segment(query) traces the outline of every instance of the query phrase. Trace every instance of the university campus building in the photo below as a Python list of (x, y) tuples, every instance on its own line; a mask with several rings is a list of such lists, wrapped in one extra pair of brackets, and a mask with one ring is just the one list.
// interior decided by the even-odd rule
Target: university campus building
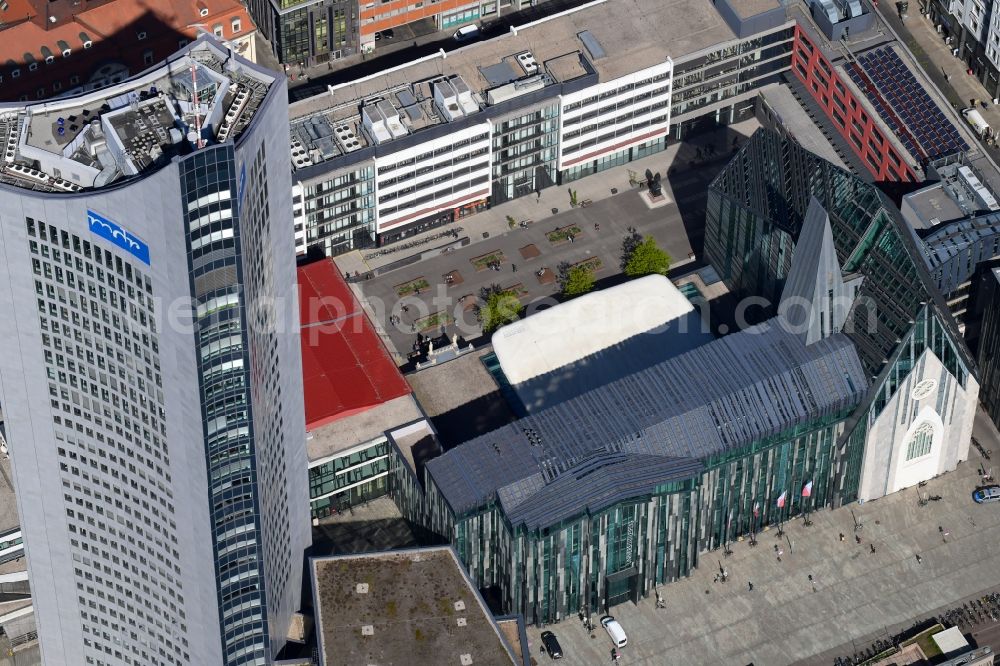
[(417, 479), (422, 473), (423, 461), (441, 452), (436, 433), (365, 311), (332, 260), (324, 258), (298, 266), (299, 301), (301, 316), (301, 342), (310, 510), (314, 523), (333, 514), (342, 513), (394, 491), (398, 500), (405, 488), (419, 489)]
[(43, 661), (55, 664), (269, 664), (286, 641), (290, 618), (299, 609), (303, 552), (310, 542), (294, 250), (292, 236), (285, 80), (203, 37), (161, 65), (111, 87), (43, 103), (0, 105), (0, 204), (4, 319), (0, 336), (18, 343), (0, 357), (0, 394)]
[(684, 4), (685, 21), (676, 21), (677, 6), (640, 0), (625, 11), (613, 0), (568, 10), (451, 52), (443, 52), (342, 84), (291, 105), (295, 229), (298, 252), (317, 245), (328, 255), (387, 244), (461, 219), (476, 212), (654, 154), (704, 128), (735, 123), (759, 114), (758, 92), (772, 84), (788, 85), (810, 114), (818, 118), (854, 171), (873, 181), (920, 182), (930, 163), (970, 152), (971, 134), (948, 119), (937, 96), (910, 60), (908, 53), (861, 3), (822, 3), (828, 11), (813, 11), (805, 3), (729, 1)]
[(329, 255), (385, 244), (461, 219), (477, 211), (662, 151), (670, 137), (681, 139), (692, 123), (708, 115), (724, 125), (754, 116), (756, 91), (790, 68), (795, 24), (778, 2), (751, 3), (728, 4), (725, 17), (712, 3), (685, 4), (685, 22), (676, 21), (677, 8), (651, 0), (640, 0), (626, 13), (614, 2), (594, 3), (512, 29), (509, 33), (343, 84), (291, 106), (297, 249), (319, 246)]
[[(663, 321), (645, 319), (582, 358), (541, 366), (531, 351), (505, 361), (504, 338), (521, 335), (533, 340), (573, 334), (544, 320), (572, 302), (498, 330), (493, 339), (500, 364), (527, 416), (456, 447), (427, 464), (425, 518), (431, 530), (448, 537), (478, 585), (498, 588), (505, 610), (522, 613), (531, 622), (553, 622), (583, 610), (589, 614), (651, 593), (654, 587), (687, 575), (708, 550), (805, 512), (881, 497), (953, 468), (967, 457), (978, 391), (974, 367), (945, 303), (932, 284), (916, 242), (892, 204), (874, 186), (804, 150), (791, 139), (763, 129), (754, 134), (710, 186), (705, 255), (733, 293), (769, 302), (755, 313), (759, 323), (719, 339), (674, 345), (668, 339), (684, 340), (689, 310), (667, 279), (654, 277), (618, 287), (640, 290), (630, 297), (658, 305)], [(620, 359), (643, 355), (642, 367), (621, 369)], [(581, 298), (616, 299), (617, 295), (598, 292)], [(582, 380), (568, 389), (562, 380), (571, 375)], [(560, 387), (546, 396), (545, 386)]]

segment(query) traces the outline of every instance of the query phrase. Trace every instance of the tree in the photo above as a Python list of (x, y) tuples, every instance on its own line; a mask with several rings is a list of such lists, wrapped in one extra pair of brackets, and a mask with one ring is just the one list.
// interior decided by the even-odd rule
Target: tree
[(516, 294), (503, 289), (498, 284), (493, 284), (480, 290), (480, 297), (482, 304), (476, 306), (476, 314), (484, 334), (490, 334), (500, 327), (518, 320), (523, 308)]
[(587, 268), (582, 266), (576, 266), (570, 268), (562, 273), (560, 282), (563, 296), (570, 298), (589, 292), (594, 288), (595, 280), (593, 272)]
[(633, 227), (628, 227), (628, 233), (623, 237), (620, 264), (620, 269), (624, 272), (632, 255), (637, 247), (643, 242), (643, 236)]
[(634, 278), (654, 274), (666, 275), (669, 270), (671, 259), (668, 253), (660, 248), (653, 237), (646, 237), (633, 251), (626, 262), (623, 271), (627, 276)]

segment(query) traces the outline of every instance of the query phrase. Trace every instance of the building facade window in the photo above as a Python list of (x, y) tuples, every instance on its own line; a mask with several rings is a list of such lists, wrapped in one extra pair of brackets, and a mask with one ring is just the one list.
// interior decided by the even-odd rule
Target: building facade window
[(932, 424), (928, 422), (924, 422), (917, 427), (910, 439), (907, 446), (906, 460), (909, 461), (929, 454), (932, 448), (934, 433), (934, 428)]

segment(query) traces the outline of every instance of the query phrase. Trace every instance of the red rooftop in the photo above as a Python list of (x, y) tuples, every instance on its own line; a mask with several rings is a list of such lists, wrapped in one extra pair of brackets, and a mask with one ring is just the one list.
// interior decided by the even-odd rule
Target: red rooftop
[(298, 275), (306, 430), (310, 431), (333, 422), (364, 411), (412, 392), (391, 358), (363, 309), (332, 260), (324, 259), (298, 267)]

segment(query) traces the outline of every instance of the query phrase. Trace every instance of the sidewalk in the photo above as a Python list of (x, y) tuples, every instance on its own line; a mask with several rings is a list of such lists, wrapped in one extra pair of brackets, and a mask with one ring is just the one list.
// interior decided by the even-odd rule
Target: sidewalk
[[(970, 446), (970, 459), (951, 472), (929, 481), (923, 493), (941, 495), (943, 500), (919, 507), (915, 487), (871, 502), (811, 513), (812, 526), (805, 527), (801, 519), (785, 522), (785, 537), (779, 541), (773, 528), (758, 535), (759, 546), (751, 549), (746, 540), (730, 544), (733, 554), (727, 559), (720, 550), (699, 555), (698, 568), (687, 578), (658, 587), (668, 607), (657, 610), (653, 593), (636, 605), (626, 603), (610, 609), (628, 633), (629, 644), (623, 651), (623, 664), (746, 664), (833, 663), (814, 659), (823, 653), (846, 656), (853, 638), (860, 648), (871, 634), (894, 633), (932, 615), (940, 608), (1000, 586), (1000, 552), (994, 547), (1000, 535), (1000, 515), (995, 506), (973, 504), (970, 494), (979, 481), (977, 468), (983, 459)], [(563, 645), (566, 666), (607, 662), (611, 643), (599, 626), (592, 639), (574, 616), (551, 627)], [(974, 433), (987, 449), (1000, 450), (1000, 435), (980, 411)], [(527, 628), (533, 655), (537, 653), (541, 628)], [(730, 575), (727, 583), (713, 583), (720, 562)], [(860, 524), (861, 545), (855, 543), (854, 517)], [(784, 553), (778, 563), (773, 547), (780, 543)], [(951, 532), (945, 541), (937, 526)]]
[[(552, 186), (541, 191), (540, 198), (532, 195), (512, 200), (449, 225), (404, 239), (401, 243), (409, 243), (436, 236), (446, 229), (462, 227), (461, 236), (466, 236), (474, 244), (490, 237), (501, 235), (509, 230), (507, 215), (518, 221), (531, 220), (536, 224), (559, 213), (571, 209), (568, 189), (576, 190), (578, 201), (590, 200), (595, 202), (613, 197), (612, 188), (617, 188), (619, 196), (634, 189), (629, 183), (628, 171), (634, 171), (641, 181), (647, 169), (660, 173), (665, 194), (675, 202), (667, 177), (667, 169), (674, 165), (683, 169), (694, 159), (700, 147), (713, 146), (717, 155), (727, 155), (732, 145), (721, 145), (733, 130), (748, 138), (760, 125), (756, 120), (750, 120), (698, 136), (682, 143), (669, 146), (666, 150), (602, 172), (585, 177), (563, 186)], [(393, 244), (385, 247), (390, 252), (366, 259), (374, 250), (352, 251), (333, 258), (341, 271), (368, 273), (409, 256), (447, 243), (449, 238), (442, 238), (392, 253)]]

